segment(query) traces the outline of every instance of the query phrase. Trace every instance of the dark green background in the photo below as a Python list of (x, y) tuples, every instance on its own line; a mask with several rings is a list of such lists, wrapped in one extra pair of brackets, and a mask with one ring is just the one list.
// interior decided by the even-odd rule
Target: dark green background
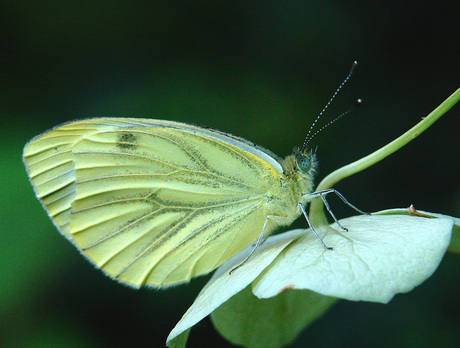
[[(381, 147), (411, 127), (459, 87), (460, 70), (458, 10), (452, 2), (396, 2), (210, 1), (160, 1), (149, 3), (129, 1), (4, 1), (0, 4), (0, 96), (1, 128), (0, 341), (1, 346), (162, 346), (172, 328), (191, 303), (206, 279), (165, 291), (145, 290), (135, 291), (114, 282), (93, 268), (56, 230), (34, 196), (21, 161), (22, 148), (30, 138), (62, 122), (80, 118), (102, 116), (136, 116), (182, 121), (212, 127), (247, 138), (284, 156), (303, 141), (307, 129), (347, 73), (354, 59), (360, 61), (355, 75), (323, 119), (323, 124), (349, 107), (358, 96), (365, 101), (361, 108), (314, 139), (321, 163), (320, 177)], [(409, 294), (399, 295), (388, 305), (342, 302), (300, 336), (293, 346), (413, 346), (424, 347), (457, 345), (460, 339), (459, 257), (448, 254), (433, 277)], [(413, 204), (416, 208), (459, 216), (459, 105), (413, 142), (381, 163), (339, 184), (337, 188), (352, 202), (368, 212)], [(190, 346), (208, 347), (227, 344), (217, 336), (208, 320), (192, 331)], [(331, 197), (334, 211), (343, 218), (352, 212)], [(297, 226), (307, 225), (300, 219)]]

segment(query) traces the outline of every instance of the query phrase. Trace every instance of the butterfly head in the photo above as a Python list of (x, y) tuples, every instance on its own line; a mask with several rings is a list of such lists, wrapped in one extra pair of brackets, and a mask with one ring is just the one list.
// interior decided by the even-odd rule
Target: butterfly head
[(316, 157), (315, 151), (308, 149), (301, 149), (297, 148), (293, 150), (297, 169), (301, 174), (308, 175), (314, 175), (316, 172), (318, 164)]
[(312, 179), (315, 175), (318, 167), (318, 163), (315, 151), (308, 149), (294, 148), (293, 154), (288, 156), (281, 162), (284, 170), (284, 174), (288, 177), (298, 177), (300, 180), (300, 177), (307, 177)]

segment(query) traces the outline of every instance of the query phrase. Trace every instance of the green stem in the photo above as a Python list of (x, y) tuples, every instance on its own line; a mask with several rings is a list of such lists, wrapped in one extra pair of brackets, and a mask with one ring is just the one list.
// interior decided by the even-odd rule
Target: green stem
[[(455, 105), (460, 99), (460, 87), (440, 105), (420, 122), (395, 140), (371, 154), (359, 160), (345, 166), (331, 173), (322, 180), (316, 189), (318, 191), (328, 189), (334, 186), (336, 183), (345, 178), (361, 171), (375, 164), (396, 151), (414, 139), (429, 127)], [(323, 203), (321, 199), (316, 199), (311, 202), (310, 209), (310, 219), (314, 225), (328, 224), (323, 207)]]

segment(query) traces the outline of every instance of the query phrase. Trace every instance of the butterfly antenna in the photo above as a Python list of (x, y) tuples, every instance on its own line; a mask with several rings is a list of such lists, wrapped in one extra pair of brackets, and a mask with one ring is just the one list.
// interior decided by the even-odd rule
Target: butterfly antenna
[[(301, 153), (303, 152), (313, 137), (325, 128), (339, 119), (358, 106), (356, 105), (344, 113), (338, 116), (338, 117), (316, 132), (311, 136), (310, 135), (313, 130), (315, 126), (326, 110), (342, 88), (348, 81), (352, 75), (358, 63), (355, 60), (348, 75), (336, 90), (328, 102), (312, 124), (308, 132), (300, 152)], [(360, 102), (356, 104), (359, 105)]]
[(322, 127), (309, 137), (307, 142), (305, 143), (307, 144), (319, 133), (323, 131), (326, 128), (340, 119), (344, 116), (348, 114), (358, 107), (362, 104), (362, 100), (360, 99), (358, 99), (353, 106), (349, 108), (349, 109), (338, 116), (334, 119), (332, 120)]

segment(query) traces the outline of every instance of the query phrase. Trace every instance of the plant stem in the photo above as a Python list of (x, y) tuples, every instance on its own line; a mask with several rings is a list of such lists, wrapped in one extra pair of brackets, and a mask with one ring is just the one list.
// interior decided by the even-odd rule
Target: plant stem
[[(326, 190), (332, 187), (338, 182), (343, 179), (361, 171), (375, 164), (396, 151), (414, 139), (427, 129), (437, 120), (455, 105), (460, 99), (460, 87), (440, 105), (421, 121), (416, 125), (399, 137), (380, 149), (361, 159), (338, 169), (325, 177), (316, 188), (316, 191)], [(321, 199), (316, 199), (311, 202), (309, 215), (312, 223), (315, 225), (328, 224), (327, 219), (323, 207), (323, 203)]]

